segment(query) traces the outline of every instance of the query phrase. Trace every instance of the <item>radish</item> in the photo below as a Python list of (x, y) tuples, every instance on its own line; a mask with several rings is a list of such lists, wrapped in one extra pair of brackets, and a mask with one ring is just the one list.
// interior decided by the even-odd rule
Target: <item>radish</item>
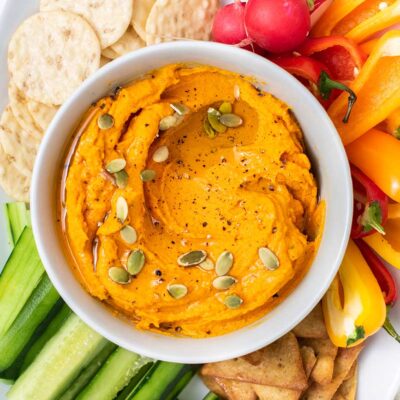
[(262, 48), (273, 53), (281, 53), (295, 50), (305, 39), (310, 29), (310, 12), (306, 0), (249, 0), (245, 9), (245, 25), (249, 38)]
[(244, 20), (245, 4), (240, 1), (235, 1), (235, 2), (227, 5), (219, 9), (214, 18), (212, 30), (212, 36), (214, 41), (222, 43), (234, 45), (240, 43), (247, 38), (247, 36), (244, 24)]

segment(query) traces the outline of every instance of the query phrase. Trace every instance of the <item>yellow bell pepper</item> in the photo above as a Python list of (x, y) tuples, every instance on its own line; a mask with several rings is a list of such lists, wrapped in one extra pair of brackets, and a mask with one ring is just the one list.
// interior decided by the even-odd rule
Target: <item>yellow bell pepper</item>
[(348, 123), (344, 123), (342, 120), (347, 108), (348, 101), (347, 94), (341, 94), (331, 105), (327, 111), (339, 132), (343, 142), (346, 145), (350, 143), (389, 117), (394, 111), (400, 107), (400, 30), (395, 30), (387, 33), (380, 38), (356, 79), (349, 85), (358, 97), (353, 109)]
[(369, 236), (364, 237), (363, 240), (383, 259), (394, 267), (400, 269), (400, 219), (388, 219), (385, 225), (385, 236), (378, 233), (375, 233)]
[(331, 285), (322, 302), (325, 322), (330, 339), (337, 347), (351, 347), (360, 343), (380, 329), (384, 324), (386, 317), (386, 308), (384, 298), (378, 283), (364, 258), (355, 243), (350, 241), (341, 266), (337, 275)]
[(366, 0), (334, 0), (333, 2), (322, 16), (314, 26), (312, 30), (312, 36), (317, 37), (325, 36), (329, 36), (332, 32), (333, 28), (347, 15), (355, 9)]
[(388, 208), (388, 219), (400, 219), (400, 203), (389, 203)]

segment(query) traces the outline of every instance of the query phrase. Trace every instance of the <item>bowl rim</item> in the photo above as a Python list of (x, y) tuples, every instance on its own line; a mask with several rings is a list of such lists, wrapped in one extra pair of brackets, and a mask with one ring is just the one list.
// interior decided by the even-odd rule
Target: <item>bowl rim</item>
[[(50, 279), (61, 296), (71, 309), (86, 323), (96, 331), (111, 341), (129, 350), (134, 351), (149, 357), (173, 362), (194, 363), (200, 363), (225, 360), (247, 354), (267, 345), (285, 334), (304, 318), (320, 300), (328, 288), (336, 273), (342, 260), (350, 234), (353, 203), (350, 169), (344, 148), (335, 127), (323, 108), (310, 92), (292, 76), (282, 69), (263, 57), (234, 47), (211, 42), (189, 41), (180, 41), (150, 46), (125, 55), (111, 62), (99, 70), (85, 81), (69, 98), (60, 108), (47, 130), (39, 150), (34, 167), (31, 189), (31, 203), (32, 227), (39, 254)], [(273, 340), (253, 337), (248, 334), (253, 328), (263, 324), (269, 319), (264, 317), (256, 323), (228, 334), (245, 335), (251, 338), (244, 343), (240, 340), (242, 347), (224, 350), (217, 354), (207, 354), (205, 340), (209, 343), (215, 338), (223, 338), (228, 335), (200, 339), (173, 337), (186, 344), (187, 350), (177, 354), (165, 347), (165, 353), (160, 354), (160, 350), (155, 349), (154, 343), (169, 336), (156, 334), (159, 338), (154, 339), (151, 332), (142, 331), (149, 339), (149, 344), (144, 345), (135, 343), (132, 339), (127, 339), (123, 333), (113, 331), (103, 324), (112, 321), (108, 318), (117, 318), (107, 309), (108, 317), (103, 317), (99, 307), (105, 308), (97, 300), (99, 313), (90, 313), (86, 300), (84, 308), (73, 291), (64, 284), (61, 273), (54, 264), (44, 239), (46, 228), (41, 221), (43, 210), (41, 206), (42, 186), (41, 176), (47, 162), (48, 148), (53, 137), (57, 135), (58, 126), (68, 112), (82, 96), (88, 95), (91, 86), (114, 70), (121, 69), (137, 60), (148, 58), (163, 52), (173, 52), (179, 49), (190, 53), (216, 51), (222, 54), (231, 53), (251, 61), (263, 62), (268, 68), (272, 68), (291, 84), (293, 89), (313, 105), (314, 111), (325, 113), (325, 127), (336, 135), (332, 137), (338, 153), (337, 165), (341, 167), (343, 175), (343, 201), (345, 213), (342, 219), (348, 223), (342, 228), (339, 247), (335, 253), (329, 275), (324, 277), (322, 285), (316, 289), (311, 301), (303, 309), (298, 311), (293, 320), (281, 326), (275, 331)], [(69, 142), (72, 132), (64, 136), (64, 143)], [(281, 304), (285, 303), (294, 293), (292, 292)], [(315, 259), (306, 275), (310, 274)], [(129, 328), (139, 332), (135, 327), (129, 325)], [(328, 227), (324, 226), (324, 233)], [(235, 71), (234, 64), (231, 69)], [(82, 110), (82, 114), (87, 110)]]

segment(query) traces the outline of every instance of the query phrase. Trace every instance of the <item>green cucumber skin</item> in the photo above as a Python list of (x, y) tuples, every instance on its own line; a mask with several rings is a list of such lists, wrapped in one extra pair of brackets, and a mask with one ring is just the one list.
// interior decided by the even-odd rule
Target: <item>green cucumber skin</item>
[(2, 211), (6, 225), (6, 236), (8, 245), (10, 248), (11, 250), (14, 246), (14, 241), (11, 227), (11, 223), (9, 217), (7, 203), (3, 203), (5, 204), (2, 204)]
[(47, 276), (48, 275), (44, 275), (32, 294), (11, 326), (5, 334), (0, 339), (0, 372), (11, 366), (30, 339), (39, 325), (45, 318), (54, 306), (60, 297)]
[(21, 235), (0, 276), (0, 338), (5, 334), (15, 320), (28, 299), (38, 284), (44, 273), (44, 269), (38, 255), (31, 228), (26, 227)]
[(104, 347), (108, 342), (85, 324), (75, 314), (71, 314), (69, 318), (58, 332), (52, 337), (32, 363), (26, 370), (17, 380), (7, 395), (9, 400), (53, 400), (58, 398), (72, 383), (83, 369), (87, 367), (89, 364)]
[(160, 399), (165, 391), (179, 375), (185, 366), (186, 365), (180, 364), (161, 361), (156, 363), (154, 368), (138, 387), (128, 398), (128, 400), (151, 400)]
[(72, 400), (76, 399), (77, 395), (86, 387), (91, 380), (96, 374), (106, 361), (110, 355), (114, 352), (117, 347), (114, 343), (108, 342), (105, 346), (100, 352), (84, 370), (80, 374), (66, 391), (58, 400)]
[(205, 400), (219, 400), (219, 396), (212, 392), (210, 392), (202, 399)]
[(116, 398), (116, 400), (126, 400), (129, 396), (140, 383), (149, 372), (155, 363), (151, 362), (142, 367), (139, 371), (131, 380), (127, 386), (120, 392)]
[(197, 369), (197, 367), (190, 367), (187, 371), (183, 373), (179, 380), (166, 396), (164, 400), (176, 400), (178, 396), (189, 383), (193, 377), (196, 373)]
[(81, 392), (77, 398), (77, 400), (90, 400), (94, 399), (99, 400), (113, 400), (123, 388), (128, 385), (130, 381), (143, 366), (152, 360), (122, 348), (118, 347), (111, 355), (86, 388)]
[(22, 202), (14, 202), (8, 203), (6, 205), (8, 217), (10, 224), (11, 232), (13, 240), (14, 246), (19, 238), (22, 232), (26, 226), (31, 227), (30, 218), (30, 214), (28, 209), (27, 211), (26, 203)]
[(40, 352), (44, 346), (59, 330), (67, 319), (72, 313), (72, 310), (64, 303), (53, 318), (45, 329), (41, 334), (32, 344), (24, 357), (21, 367), (21, 374), (26, 370)]

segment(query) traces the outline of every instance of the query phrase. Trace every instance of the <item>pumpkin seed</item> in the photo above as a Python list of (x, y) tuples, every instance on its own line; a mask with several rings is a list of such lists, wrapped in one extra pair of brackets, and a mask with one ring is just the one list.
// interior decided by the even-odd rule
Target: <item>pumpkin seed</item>
[(119, 158), (111, 161), (106, 165), (105, 169), (110, 173), (116, 173), (124, 169), (126, 165), (126, 163), (125, 159), (121, 158)]
[(220, 113), (224, 114), (228, 114), (232, 112), (232, 107), (231, 103), (227, 102), (223, 102), (220, 106), (219, 109)]
[(104, 114), (100, 115), (97, 121), (98, 127), (103, 130), (109, 129), (114, 126), (114, 119), (111, 115), (106, 113), (107, 114)]
[(167, 130), (175, 126), (176, 125), (178, 120), (177, 115), (173, 114), (175, 115), (170, 115), (165, 117), (160, 120), (159, 127), (160, 130), (163, 131)]
[(115, 182), (118, 188), (124, 189), (127, 185), (129, 176), (125, 170), (120, 170), (122, 171), (119, 171), (114, 174), (115, 180)]
[(126, 284), (130, 282), (130, 276), (129, 274), (124, 268), (120, 267), (111, 267), (108, 271), (109, 278), (114, 282), (117, 283), (122, 284)]
[(208, 118), (205, 118), (203, 124), (203, 128), (208, 137), (213, 138), (217, 137), (216, 136), (216, 131), (212, 128), (210, 122), (209, 124)]
[(270, 270), (275, 270), (280, 266), (279, 261), (277, 257), (271, 250), (266, 247), (260, 247), (258, 251), (259, 257), (266, 268)]
[(235, 85), (234, 88), (234, 96), (236, 100), (239, 100), (240, 96), (240, 87), (237, 85)]
[(188, 291), (188, 290), (186, 286), (182, 284), (169, 284), (167, 288), (168, 293), (175, 299), (179, 299), (185, 297)]
[(156, 175), (156, 173), (155, 171), (150, 169), (148, 169), (141, 171), (140, 176), (140, 177), (143, 182), (147, 182), (152, 180), (155, 179)]
[(128, 244), (134, 244), (137, 240), (137, 233), (135, 229), (131, 226), (129, 225), (125, 225), (120, 231), (120, 235), (123, 240)]
[(231, 113), (227, 113), (222, 115), (219, 120), (221, 124), (225, 125), (223, 126), (234, 128), (239, 126), (243, 124), (243, 121), (240, 117), (236, 115)]
[(213, 287), (220, 290), (225, 290), (229, 288), (238, 281), (234, 277), (230, 276), (219, 276), (213, 280)]
[(225, 296), (224, 303), (228, 308), (232, 309), (236, 309), (240, 307), (243, 302), (243, 301), (238, 295), (234, 294)]
[(128, 215), (128, 205), (124, 197), (120, 196), (119, 196), (116, 202), (116, 216), (118, 220), (122, 223), (125, 221)]
[(208, 120), (211, 126), (216, 132), (220, 133), (224, 133), (227, 129), (224, 125), (219, 122), (220, 116), (221, 118), (221, 113), (214, 108), (210, 107), (208, 110), (207, 115)]
[(169, 151), (167, 146), (161, 146), (153, 153), (153, 157), (152, 158), (154, 162), (161, 163), (167, 160), (169, 156)]
[(181, 103), (174, 103), (170, 104), (170, 106), (178, 115), (182, 116), (188, 113), (189, 112), (189, 108), (183, 104)]
[(232, 253), (228, 251), (224, 251), (218, 258), (217, 260), (215, 269), (218, 276), (222, 276), (227, 274), (230, 270), (232, 268), (233, 262), (233, 255)]
[(131, 252), (128, 257), (127, 262), (127, 269), (130, 275), (137, 275), (142, 269), (145, 263), (145, 256), (142, 250), (138, 249)]
[(209, 271), (214, 269), (214, 265), (213, 261), (209, 258), (207, 258), (207, 259), (200, 263), (199, 266), (202, 269), (206, 271)]
[(203, 262), (206, 258), (207, 257), (207, 253), (205, 251), (201, 250), (195, 250), (186, 253), (178, 257), (177, 261), (178, 265), (185, 267), (193, 266), (198, 265)]

